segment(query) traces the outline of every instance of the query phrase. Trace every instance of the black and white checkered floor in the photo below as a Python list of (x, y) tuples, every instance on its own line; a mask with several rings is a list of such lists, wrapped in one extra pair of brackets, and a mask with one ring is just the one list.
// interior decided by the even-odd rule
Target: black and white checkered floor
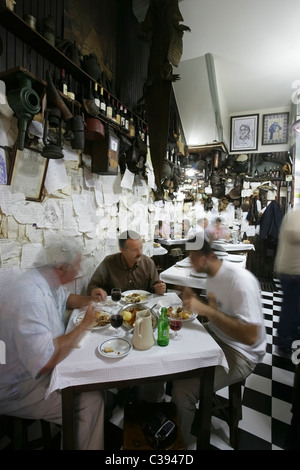
[[(240, 432), (239, 450), (284, 450), (286, 436), (291, 420), (291, 405), (295, 365), (291, 361), (276, 354), (276, 333), (282, 299), (282, 293), (279, 282), (275, 281), (277, 291), (271, 292), (262, 291), (263, 310), (268, 341), (267, 350), (263, 363), (259, 364), (255, 370), (246, 381), (243, 398), (243, 417), (239, 424)], [(117, 407), (111, 419), (106, 425), (106, 449), (117, 450), (122, 448), (123, 409)], [(222, 450), (232, 450), (229, 441), (229, 430), (227, 424), (219, 418), (212, 417), (211, 449)], [(226, 398), (227, 389), (217, 393)]]

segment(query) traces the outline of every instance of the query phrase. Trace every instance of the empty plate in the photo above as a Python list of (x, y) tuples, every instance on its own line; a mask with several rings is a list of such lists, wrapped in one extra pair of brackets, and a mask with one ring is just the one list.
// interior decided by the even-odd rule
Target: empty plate
[(132, 350), (132, 346), (131, 342), (124, 338), (113, 338), (108, 340), (107, 340), (102, 343), (98, 346), (98, 350), (101, 355), (110, 358), (116, 359), (124, 357)]

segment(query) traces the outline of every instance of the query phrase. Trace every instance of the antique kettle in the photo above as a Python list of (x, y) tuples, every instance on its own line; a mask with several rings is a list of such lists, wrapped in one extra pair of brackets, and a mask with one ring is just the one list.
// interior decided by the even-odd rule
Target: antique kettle
[(21, 71), (17, 76), (20, 85), (19, 88), (10, 90), (7, 95), (8, 103), (18, 119), (18, 149), (23, 151), (24, 147), (25, 137), (28, 123), (34, 116), (40, 112), (41, 106), (40, 99), (37, 93), (33, 90), (31, 77)]
[(138, 312), (137, 311), (132, 341), (134, 347), (139, 350), (145, 350), (150, 349), (154, 345), (155, 341), (153, 333), (152, 316), (150, 310), (146, 309)]

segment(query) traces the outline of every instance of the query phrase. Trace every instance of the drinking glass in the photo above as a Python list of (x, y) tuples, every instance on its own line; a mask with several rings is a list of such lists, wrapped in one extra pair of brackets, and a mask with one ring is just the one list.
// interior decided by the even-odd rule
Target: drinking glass
[(118, 304), (121, 299), (121, 289), (119, 288), (113, 288), (111, 291), (111, 300), (116, 303), (114, 304), (117, 306), (120, 304)]
[(111, 315), (111, 325), (113, 329), (113, 335), (116, 336), (121, 336), (120, 326), (121, 327), (123, 323), (123, 316), (121, 312), (117, 311), (118, 312), (112, 312)]
[(174, 332), (171, 337), (174, 340), (180, 340), (182, 337), (182, 335), (177, 332), (182, 329), (182, 317), (181, 312), (177, 312), (176, 314), (172, 315), (169, 317), (169, 321), (170, 329)]

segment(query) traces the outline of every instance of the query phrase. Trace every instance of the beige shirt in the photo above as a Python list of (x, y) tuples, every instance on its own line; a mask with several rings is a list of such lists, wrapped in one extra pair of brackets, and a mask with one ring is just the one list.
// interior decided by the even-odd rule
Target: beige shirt
[(300, 275), (300, 208), (296, 208), (287, 213), (284, 217), (282, 223), (280, 230), (277, 251), (274, 266), (274, 271), (279, 274)]

